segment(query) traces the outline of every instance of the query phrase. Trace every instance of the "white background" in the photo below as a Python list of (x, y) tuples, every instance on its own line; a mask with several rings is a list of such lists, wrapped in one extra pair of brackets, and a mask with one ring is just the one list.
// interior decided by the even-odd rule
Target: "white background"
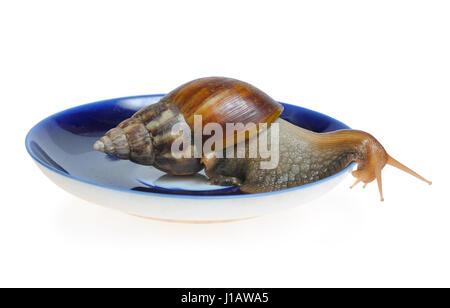
[[(450, 98), (450, 9), (448, 1), (239, 1), (2, 1), (0, 5), (0, 85), (1, 127), (0, 286), (148, 286), (209, 287), (418, 286), (450, 286), (450, 233), (448, 109)], [(288, 211), (244, 222), (208, 225), (169, 224), (132, 217), (82, 201), (62, 191), (42, 175), (24, 148), (24, 139), (28, 130), (44, 117), (73, 106), (113, 97), (166, 92), (191, 79), (210, 75), (229, 76), (250, 82), (278, 100), (324, 112), (355, 128), (368, 131), (378, 138), (393, 156), (433, 181), (432, 187), (388, 166), (384, 171), (385, 203), (380, 202), (375, 184), (350, 191), (351, 177), (323, 198)]]

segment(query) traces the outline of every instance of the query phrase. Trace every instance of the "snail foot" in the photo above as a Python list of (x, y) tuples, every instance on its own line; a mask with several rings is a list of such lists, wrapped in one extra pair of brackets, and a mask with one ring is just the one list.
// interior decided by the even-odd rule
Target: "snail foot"
[(209, 182), (211, 185), (228, 186), (233, 186), (231, 185), (237, 186), (242, 184), (242, 181), (238, 178), (230, 176), (217, 175), (213, 175), (215, 176), (209, 178)]

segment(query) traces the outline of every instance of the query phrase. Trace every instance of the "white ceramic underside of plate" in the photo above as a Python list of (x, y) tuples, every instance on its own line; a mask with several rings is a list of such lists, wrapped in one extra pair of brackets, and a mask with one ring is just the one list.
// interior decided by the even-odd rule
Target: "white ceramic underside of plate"
[(153, 195), (149, 196), (146, 192), (127, 192), (74, 180), (69, 177), (56, 173), (37, 163), (42, 172), (56, 184), (70, 193), (90, 202), (125, 212), (129, 214), (141, 217), (172, 222), (197, 223), (203, 223), (226, 222), (252, 218), (299, 206), (324, 194), (340, 183), (348, 174), (348, 169), (325, 180), (318, 184), (305, 186), (304, 188), (276, 193), (257, 195), (249, 195), (223, 198), (217, 197), (210, 197), (194, 198), (189, 196)]

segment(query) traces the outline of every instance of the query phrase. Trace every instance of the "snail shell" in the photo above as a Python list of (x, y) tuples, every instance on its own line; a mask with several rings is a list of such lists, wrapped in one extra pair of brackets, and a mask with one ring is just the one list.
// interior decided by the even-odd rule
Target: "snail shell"
[[(152, 165), (161, 170), (173, 174), (193, 174), (201, 170), (203, 166), (199, 158), (173, 158), (171, 154), (171, 144), (181, 135), (172, 133), (172, 126), (179, 123), (185, 123), (194, 131), (194, 115), (202, 115), (202, 127), (208, 123), (218, 123), (225, 132), (227, 123), (240, 123), (244, 124), (253, 123), (265, 123), (269, 125), (278, 118), (283, 109), (281, 105), (266, 94), (252, 85), (235, 79), (220, 77), (210, 77), (195, 80), (187, 83), (175, 89), (165, 96), (157, 103), (143, 108), (111, 130), (95, 143), (94, 149), (122, 159), (127, 159), (136, 163), (146, 165)], [(237, 139), (239, 131), (236, 131), (234, 136), (224, 136), (224, 144), (232, 144), (242, 141)], [(182, 149), (192, 153), (196, 150), (193, 144), (187, 149)], [(233, 138), (232, 143), (227, 143), (226, 138)], [(247, 139), (254, 136), (243, 134)]]

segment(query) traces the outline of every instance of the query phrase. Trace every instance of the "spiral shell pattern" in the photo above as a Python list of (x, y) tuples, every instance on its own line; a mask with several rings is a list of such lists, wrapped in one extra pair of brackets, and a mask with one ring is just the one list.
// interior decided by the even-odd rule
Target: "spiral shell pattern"
[[(110, 130), (94, 144), (94, 149), (116, 157), (122, 159), (127, 159), (133, 162), (144, 165), (153, 165), (162, 171), (174, 174), (191, 174), (197, 172), (202, 169), (200, 159), (196, 158), (174, 158), (171, 154), (171, 146), (174, 140), (179, 137), (181, 133), (176, 134), (172, 133), (172, 128), (177, 122), (185, 123), (184, 118), (175, 105), (162, 102), (145, 107), (139, 111), (130, 118), (123, 121), (116, 127)], [(185, 150), (193, 151), (193, 147)]]
[[(145, 107), (137, 112), (130, 118), (123, 121), (117, 127), (110, 130), (94, 144), (94, 149), (122, 159), (128, 159), (136, 163), (146, 165), (153, 165), (161, 170), (173, 174), (194, 174), (203, 168), (200, 158), (173, 158), (171, 152), (172, 142), (181, 135), (172, 131), (172, 127), (178, 123), (187, 124), (192, 130), (199, 129), (203, 132), (203, 126), (209, 123), (218, 123), (226, 131), (226, 123), (241, 123), (245, 125), (249, 123), (266, 123), (270, 125), (281, 114), (283, 107), (263, 92), (249, 84), (235, 79), (219, 77), (210, 77), (195, 80), (187, 83), (175, 89), (161, 99), (158, 103)], [(234, 144), (241, 141), (237, 137), (240, 131), (236, 131), (233, 136), (224, 136), (224, 144)], [(202, 127), (195, 128), (194, 115), (202, 115)], [(192, 143), (186, 151), (195, 152), (195, 148)], [(244, 138), (249, 138), (253, 136), (244, 134)]]

